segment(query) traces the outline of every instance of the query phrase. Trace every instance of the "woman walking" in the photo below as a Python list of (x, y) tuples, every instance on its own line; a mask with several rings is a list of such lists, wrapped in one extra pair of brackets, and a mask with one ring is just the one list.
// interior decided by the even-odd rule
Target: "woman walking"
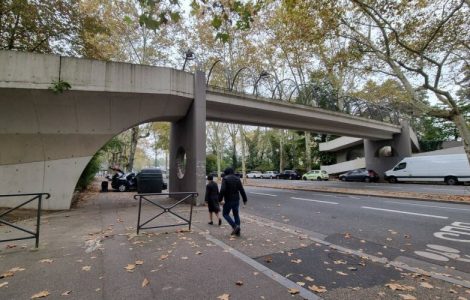
[(220, 208), (218, 200), (219, 193), (218, 186), (213, 180), (213, 177), (214, 176), (210, 175), (206, 178), (208, 179), (208, 183), (206, 186), (205, 202), (207, 203), (209, 212), (209, 218), (210, 222), (207, 224), (212, 225), (213, 225), (213, 214), (215, 214), (218, 219), (218, 223), (219, 227), (222, 223), (222, 221), (219, 216)]

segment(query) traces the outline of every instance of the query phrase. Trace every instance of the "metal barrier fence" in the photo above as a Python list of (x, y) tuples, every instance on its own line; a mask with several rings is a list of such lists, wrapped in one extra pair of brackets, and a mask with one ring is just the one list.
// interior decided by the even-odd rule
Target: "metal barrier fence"
[[(50, 198), (50, 193), (33, 193), (31, 194), (18, 194), (4, 195), (0, 195), (0, 198), (4, 198), (32, 196), (30, 199), (25, 201), (19, 205), (13, 208), (9, 209), (1, 214), (0, 215), (0, 223), (24, 232), (30, 234), (29, 236), (17, 238), (4, 239), (0, 239), (0, 242), (5, 242), (19, 240), (32, 239), (36, 239), (35, 246), (37, 249), (39, 243), (40, 225), (40, 221), (42, 205), (42, 200), (43, 196), (46, 196), (45, 200)], [(38, 200), (37, 212), (36, 221), (36, 231), (34, 232), (30, 230), (11, 223), (2, 218), (11, 212), (18, 209), (23, 206), (35, 200)]]
[[(189, 225), (189, 230), (191, 230), (192, 214), (194, 202), (194, 198), (198, 196), (198, 193), (194, 192), (176, 192), (172, 193), (158, 193), (138, 194), (134, 196), (134, 199), (139, 200), (138, 216), (137, 229), (137, 235), (141, 229), (150, 229), (166, 227), (180, 226), (185, 225)], [(142, 200), (146, 201), (154, 205), (163, 210), (162, 212), (153, 217), (146, 221), (141, 224), (141, 220)], [(147, 227), (143, 227), (148, 224), (165, 213), (169, 213), (186, 222), (182, 223), (162, 225)], [(170, 210), (189, 199), (190, 199), (190, 210), (189, 219), (188, 219)], [(148, 199), (153, 196), (166, 196), (173, 197), (171, 196), (184, 197), (170, 206), (166, 206), (156, 203), (156, 199)]]

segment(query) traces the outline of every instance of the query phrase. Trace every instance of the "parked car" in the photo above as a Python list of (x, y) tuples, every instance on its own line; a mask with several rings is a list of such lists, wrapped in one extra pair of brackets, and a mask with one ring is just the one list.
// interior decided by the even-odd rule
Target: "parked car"
[(117, 191), (123, 192), (137, 189), (137, 185), (136, 174), (134, 173), (125, 173), (121, 170), (119, 169), (115, 169), (116, 173), (111, 177), (107, 175), (107, 179), (111, 181), (111, 187), (115, 190), (119, 190)]
[[(243, 174), (240, 172), (236, 172), (233, 174), (239, 177), (239, 178), (243, 178)], [(218, 176), (217, 177), (217, 172), (212, 172), (208, 174), (211, 175), (212, 175), (215, 180)], [(221, 177), (222, 179), (225, 175), (224, 172), (221, 172)]]
[(277, 178), (278, 172), (276, 171), (267, 171), (262, 174), (261, 173), (261, 178), (266, 179), (272, 179)]
[[(211, 172), (207, 175), (209, 176), (210, 175), (215, 179), (218, 177), (217, 172)], [(221, 171), (221, 177), (225, 176), (224, 175), (223, 171), (222, 173)]]
[(255, 179), (257, 178), (261, 178), (262, 174), (262, 172), (258, 171), (252, 171), (246, 174), (247, 178), (251, 178)]
[(316, 180), (320, 181), (325, 180), (325, 181), (329, 180), (329, 174), (324, 170), (311, 170), (303, 175), (302, 178), (304, 180)]
[(296, 180), (301, 179), (301, 178), (300, 174), (293, 170), (285, 170), (276, 176), (277, 179), (285, 179)]
[(340, 175), (339, 178), (342, 181), (357, 181), (372, 182), (376, 182), (379, 180), (379, 176), (376, 172), (372, 170), (362, 169), (356, 169)]
[(408, 157), (399, 162), (394, 168), (385, 172), (385, 179), (391, 183), (395, 183), (401, 181), (405, 182), (409, 181), (418, 182), (444, 182), (449, 185), (454, 185), (460, 182), (470, 182), (470, 166), (467, 158), (465, 154), (451, 154), (449, 155), (440, 155), (424, 156)]

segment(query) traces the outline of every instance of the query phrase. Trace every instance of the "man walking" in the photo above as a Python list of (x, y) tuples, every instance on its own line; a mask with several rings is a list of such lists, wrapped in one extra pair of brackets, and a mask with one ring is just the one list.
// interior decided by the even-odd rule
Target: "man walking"
[[(224, 172), (225, 175), (222, 181), (221, 189), (219, 195), (219, 203), (224, 199), (225, 202), (223, 206), (223, 216), (226, 220), (233, 228), (231, 235), (235, 235), (240, 236), (240, 230), (241, 232), (240, 224), (239, 209), (240, 193), (245, 205), (247, 202), (247, 197), (241, 182), (239, 178), (234, 174), (234, 170), (231, 168), (227, 168)], [(230, 211), (232, 211), (234, 219), (232, 219), (230, 215)]]

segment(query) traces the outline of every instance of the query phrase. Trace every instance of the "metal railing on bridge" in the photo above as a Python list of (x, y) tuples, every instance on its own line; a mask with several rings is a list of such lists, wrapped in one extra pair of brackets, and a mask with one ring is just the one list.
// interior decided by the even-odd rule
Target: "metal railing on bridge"
[[(30, 194), (14, 194), (0, 195), (0, 201), (2, 200), (1, 198), (26, 197), (32, 197), (25, 201), (15, 207), (8, 209), (4, 212), (0, 214), (0, 223), (18, 230), (30, 234), (27, 236), (15, 238), (0, 239), (0, 242), (7, 242), (11, 241), (31, 239), (35, 239), (35, 247), (38, 248), (39, 242), (40, 226), (40, 222), (43, 196), (46, 196), (45, 200), (50, 198), (50, 193), (32, 193)], [(6, 220), (5, 217), (8, 214), (36, 200), (38, 201), (37, 205), (36, 220), (36, 230), (34, 231), (31, 230), (12, 223)]]

